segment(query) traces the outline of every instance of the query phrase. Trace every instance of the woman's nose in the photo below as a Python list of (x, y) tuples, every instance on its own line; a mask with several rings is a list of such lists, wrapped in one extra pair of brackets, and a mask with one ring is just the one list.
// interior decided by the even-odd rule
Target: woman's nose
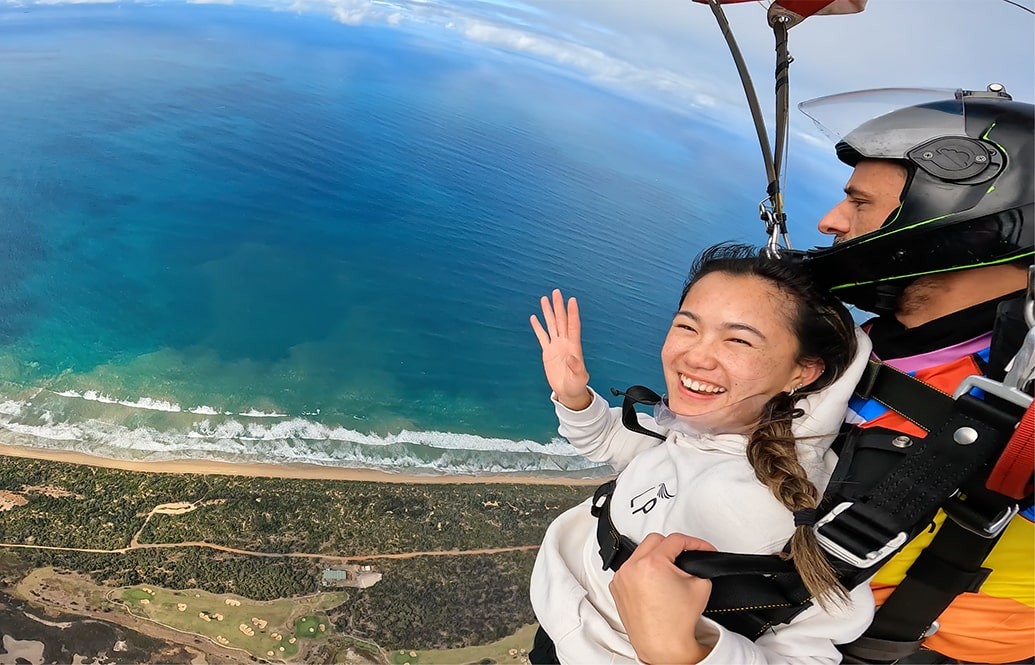
[(684, 356), (685, 360), (691, 367), (710, 368), (714, 367), (717, 362), (717, 358), (715, 344), (713, 341), (705, 339), (699, 339), (688, 345), (684, 350)]

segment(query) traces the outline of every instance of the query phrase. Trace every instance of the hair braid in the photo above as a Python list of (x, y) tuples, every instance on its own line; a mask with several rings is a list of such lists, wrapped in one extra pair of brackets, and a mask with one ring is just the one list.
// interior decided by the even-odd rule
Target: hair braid
[[(681, 304), (691, 287), (705, 275), (713, 272), (753, 276), (766, 280), (787, 295), (793, 305), (788, 312), (788, 323), (799, 344), (798, 359), (820, 361), (823, 366), (822, 375), (792, 395), (782, 393), (770, 399), (761, 416), (760, 423), (748, 440), (747, 456), (758, 480), (791, 512), (816, 509), (821, 493), (809, 480), (797, 457), (791, 422), (802, 413), (794, 407), (797, 398), (823, 390), (842, 376), (855, 356), (857, 348), (853, 319), (847, 309), (828, 291), (823, 289), (800, 263), (761, 253), (757, 248), (733, 243), (724, 243), (710, 247), (697, 257), (680, 299)], [(796, 527), (791, 539), (789, 555), (780, 555), (791, 559), (809, 591), (824, 609), (847, 600), (848, 592), (840, 582), (820, 546), (812, 525)]]
[[(750, 437), (746, 454), (758, 480), (766, 485), (775, 497), (791, 512), (817, 508), (821, 493), (809, 480), (797, 457), (791, 421), (802, 412), (794, 407), (795, 397), (782, 392), (768, 402), (762, 422)], [(848, 599), (848, 593), (824, 555), (811, 525), (796, 526), (790, 541), (790, 553), (780, 555), (792, 560), (806, 587), (825, 610), (831, 601), (837, 604)]]

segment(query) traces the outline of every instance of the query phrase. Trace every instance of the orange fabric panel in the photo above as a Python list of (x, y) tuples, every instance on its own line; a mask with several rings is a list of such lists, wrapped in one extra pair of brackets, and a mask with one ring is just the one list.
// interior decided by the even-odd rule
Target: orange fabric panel
[[(1030, 658), (1035, 654), (1035, 609), (1009, 599), (992, 597), (980, 592), (975, 594), (961, 594), (939, 619), (941, 629), (923, 642), (925, 647), (955, 659), (975, 663), (1010, 663)], [(878, 605), (882, 604), (894, 588), (893, 586), (874, 586), (874, 592)], [(1017, 641), (1017, 635), (1024, 636), (1023, 640)]]

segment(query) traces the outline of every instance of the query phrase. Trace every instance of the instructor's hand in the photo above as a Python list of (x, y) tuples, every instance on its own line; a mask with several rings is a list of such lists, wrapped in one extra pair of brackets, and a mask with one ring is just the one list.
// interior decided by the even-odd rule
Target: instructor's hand
[(714, 547), (705, 541), (681, 534), (672, 534), (666, 537), (653, 533), (647, 536), (615, 575), (609, 587), (623, 624), (639, 659), (645, 663), (656, 665), (695, 664), (709, 654), (710, 648), (698, 643), (695, 637), (695, 628), (710, 596), (711, 582), (686, 573), (674, 565), (675, 559), (685, 550), (700, 550), (715, 551)]

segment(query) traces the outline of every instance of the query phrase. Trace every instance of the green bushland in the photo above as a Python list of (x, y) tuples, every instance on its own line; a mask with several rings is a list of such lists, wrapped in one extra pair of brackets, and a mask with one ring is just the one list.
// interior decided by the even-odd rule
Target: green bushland
[[(176, 502), (200, 503), (195, 510), (179, 515), (153, 515), (139, 535), (140, 543), (202, 542), (256, 552), (357, 556), (432, 551), (459, 551), (539, 545), (548, 524), (561, 512), (592, 494), (588, 486), (504, 484), (405, 484), (142, 473), (0, 456), (0, 489), (23, 493), (29, 503), (0, 513), (0, 539), (7, 543), (103, 549), (126, 548), (156, 504)], [(535, 555), (534, 551), (365, 560), (383, 573), (382, 581), (368, 589), (346, 589), (349, 601), (327, 611), (328, 622), (341, 633), (391, 649), (421, 650), (462, 648), (494, 642), (535, 621), (528, 599), (528, 580)], [(115, 554), (24, 549), (8, 550), (16, 561), (82, 572), (108, 587), (142, 585), (173, 590), (200, 589), (216, 594), (230, 593), (260, 601), (302, 596), (325, 590), (319, 586), (321, 561), (309, 558), (261, 557), (220, 552), (198, 547), (137, 549)], [(53, 498), (32, 487), (58, 489)]]
[(370, 640), (387, 649), (453, 649), (494, 642), (535, 621), (528, 599), (529, 579), (536, 552), (508, 552), (489, 555), (468, 556), (430, 557), (378, 563), (385, 577), (376, 586), (353, 593), (349, 601), (339, 608), (336, 626), (341, 632)]
[(201, 589), (214, 594), (231, 593), (261, 601), (311, 594), (319, 591), (317, 579), (321, 569), (317, 562), (307, 559), (280, 558), (272, 559), (227, 553), (192, 547), (167, 549), (143, 549), (114, 554), (35, 550), (17, 550), (18, 555), (38, 567), (49, 566), (86, 573), (100, 584), (114, 587), (144, 585), (174, 589)]
[(539, 544), (545, 528), (560, 512), (592, 494), (587, 486), (504, 484), (416, 484), (284, 479), (209, 475), (140, 473), (0, 456), (0, 489), (19, 491), (26, 487), (51, 487), (66, 491), (68, 496), (51, 497), (37, 491), (26, 494), (30, 504), (0, 513), (0, 532), (5, 542), (112, 550), (126, 546), (144, 523), (147, 513), (158, 504), (174, 502), (204, 502), (196, 510), (179, 515), (153, 515), (140, 535), (140, 543), (167, 543), (201, 541), (245, 550), (277, 553), (304, 552), (346, 556), (431, 550), (498, 548)]

